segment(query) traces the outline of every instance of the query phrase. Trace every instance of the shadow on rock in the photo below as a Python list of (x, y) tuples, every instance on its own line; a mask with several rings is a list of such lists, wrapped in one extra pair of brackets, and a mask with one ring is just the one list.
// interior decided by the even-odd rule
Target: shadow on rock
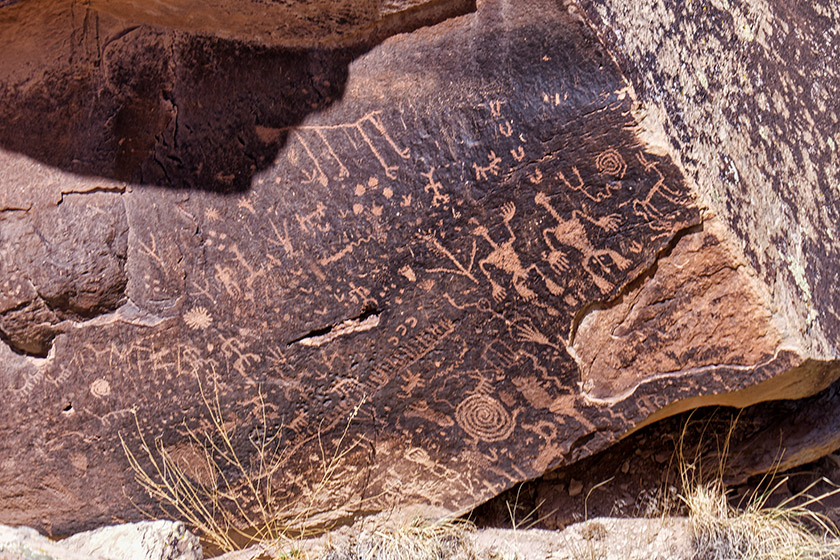
[(223, 192), (246, 191), (253, 175), (271, 164), (293, 128), (310, 114), (327, 109), (343, 96), (350, 62), (373, 46), (373, 42), (339, 49), (291, 50), (258, 46), (129, 23), (67, 1), (55, 3), (33, 0), (12, 5), (0, 3), (0, 49), (5, 54), (0, 62), (0, 148), (20, 153), (65, 171), (142, 184)]

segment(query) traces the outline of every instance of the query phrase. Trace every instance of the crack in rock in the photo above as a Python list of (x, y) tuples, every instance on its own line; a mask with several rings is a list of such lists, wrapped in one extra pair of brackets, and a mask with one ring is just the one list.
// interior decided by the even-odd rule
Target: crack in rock
[[(680, 233), (646, 273), (633, 282), (614, 300), (589, 308), (576, 324), (570, 343), (581, 373), (582, 392), (593, 402), (610, 404), (629, 397), (642, 384), (655, 379), (693, 375), (725, 368), (737, 371), (748, 371), (774, 361), (786, 337), (775, 325), (773, 313), (754, 289), (740, 263), (714, 233), (696, 227)], [(743, 339), (751, 340), (750, 345), (743, 345)]]
[(379, 325), (381, 311), (372, 308), (364, 310), (359, 316), (312, 331), (304, 335), (290, 341), (287, 345), (299, 344), (305, 346), (312, 346), (317, 347), (328, 343), (340, 337), (346, 336), (354, 333), (366, 331), (375, 328)]

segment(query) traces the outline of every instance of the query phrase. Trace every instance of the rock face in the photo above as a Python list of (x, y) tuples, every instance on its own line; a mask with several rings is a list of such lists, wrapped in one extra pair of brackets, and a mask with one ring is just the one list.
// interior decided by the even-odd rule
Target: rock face
[[(0, 522), (36, 524), (58, 534), (137, 514), (122, 492), (146, 506), (119, 443), (138, 451), (141, 435), (160, 442), (198, 480), (203, 453), (188, 436), (211, 429), (205, 400), (218, 403), (234, 447), (246, 463), (265, 434), (276, 435), (283, 460), (273, 482), (277, 502), (306, 513), (338, 515), (420, 503), (444, 512), (462, 512), (514, 484), (602, 449), (656, 413), (755, 386), (815, 358), (834, 357), (791, 323), (733, 239), (731, 222), (707, 212), (703, 190), (685, 171), (657, 121), (642, 117), (634, 89), (577, 9), (546, 0), (483, 2), (475, 12), (359, 49), (291, 51), (194, 36), (97, 15), (95, 26), (70, 8), (31, 1), (0, 10), (5, 82), (0, 109), (0, 236), (2, 245), (2, 389), (8, 402), (0, 411)], [(840, 372), (824, 363), (818, 380), (802, 384), (803, 396), (829, 384)], [(745, 395), (744, 401), (794, 396), (782, 386)], [(34, 44), (32, 36), (52, 41), (53, 51)]]
[(840, 102), (833, 93), (840, 83), (837, 53), (840, 48), (840, 6), (830, 0), (802, 3), (777, 1), (705, 0), (689, 4), (670, 0), (660, 0), (643, 4), (611, 0), (581, 0), (581, 4), (632, 83), (645, 112), (658, 122), (669, 150), (697, 186), (699, 200), (724, 221), (752, 269), (772, 293), (772, 306), (791, 328), (791, 332), (814, 357), (836, 358), (840, 336), (840, 291), (836, 290), (840, 252), (837, 231), (840, 213)]
[(59, 542), (61, 546), (71, 551), (104, 560), (202, 560), (203, 555), (198, 538), (187, 530), (183, 523), (161, 520), (106, 527), (91, 531), (77, 534)]

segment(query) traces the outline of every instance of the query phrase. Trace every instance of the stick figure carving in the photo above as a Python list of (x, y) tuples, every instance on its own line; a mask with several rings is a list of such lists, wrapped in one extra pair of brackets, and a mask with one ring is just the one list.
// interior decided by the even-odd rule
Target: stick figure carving
[(552, 281), (544, 276), (534, 263), (527, 268), (523, 267), (519, 256), (513, 246), (517, 238), (510, 224), (517, 210), (513, 202), (506, 202), (502, 208), (502, 214), (503, 222), (508, 232), (508, 239), (501, 243), (494, 241), (486, 227), (480, 225), (474, 228), (473, 234), (485, 240), (492, 248), (491, 253), (479, 261), (479, 268), (490, 283), (493, 297), (496, 301), (500, 301), (506, 294), (505, 288), (494, 280), (490, 273), (490, 266), (510, 276), (512, 285), (517, 293), (527, 301), (533, 300), (537, 294), (526, 285), (529, 273), (533, 270), (542, 278), (550, 292), (554, 295), (559, 295), (563, 290)]
[(511, 276), (511, 281), (517, 293), (527, 301), (531, 300), (537, 295), (524, 284), (528, 273), (522, 265), (521, 261), (513, 246), (516, 236), (510, 224), (516, 212), (516, 206), (511, 202), (507, 202), (502, 208), (502, 214), (503, 222), (509, 234), (508, 239), (500, 244), (495, 242), (490, 235), (486, 227), (479, 225), (473, 230), (473, 234), (486, 240), (492, 248), (491, 254), (479, 261), (479, 268), (491, 284), (493, 298), (498, 301), (505, 297), (506, 290), (499, 283), (495, 282), (489, 271), (489, 267), (493, 267)]

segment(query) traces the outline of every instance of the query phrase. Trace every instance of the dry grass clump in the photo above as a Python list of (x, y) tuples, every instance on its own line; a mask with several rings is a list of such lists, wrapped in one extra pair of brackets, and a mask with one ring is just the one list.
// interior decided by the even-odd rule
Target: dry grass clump
[(730, 504), (722, 484), (714, 483), (695, 486), (684, 497), (693, 531), (694, 543), (700, 559), (707, 560), (721, 560), (748, 559), (752, 560), (835, 559), (840, 558), (840, 541), (836, 530), (828, 519), (808, 508), (836, 491), (812, 498), (806, 494), (817, 482), (801, 493), (782, 501), (778, 506), (769, 507), (766, 499), (788, 480), (784, 478), (772, 488), (758, 497), (754, 496), (744, 508), (737, 508)]
[[(836, 485), (824, 478), (814, 482), (803, 490), (771, 506), (770, 499), (789, 479), (775, 480), (775, 472), (771, 472), (762, 479), (744, 504), (732, 505), (723, 482), (726, 458), (729, 452), (729, 444), (735, 426), (733, 422), (724, 441), (717, 470), (711, 481), (704, 481), (697, 456), (691, 464), (683, 456), (682, 439), (679, 449), (680, 474), (683, 488), (679, 498), (686, 507), (692, 530), (692, 536), (697, 560), (823, 560), (840, 558), (840, 535), (832, 522), (825, 516), (810, 508), (840, 491)], [(817, 496), (811, 496), (810, 492), (823, 481), (836, 489)]]
[(474, 530), (474, 526), (468, 522), (460, 520), (446, 520), (431, 522), (416, 519), (409, 524), (395, 530), (378, 530), (361, 533), (350, 545), (340, 549), (331, 550), (320, 556), (319, 560), (471, 560), (476, 558), (467, 534)]
[(320, 479), (301, 491), (298, 501), (290, 506), (279, 500), (276, 479), (286, 460), (286, 448), (280, 438), (280, 431), (270, 432), (262, 393), (258, 394), (262, 413), (262, 426), (250, 440), (252, 447), (247, 462), (234, 445), (234, 423), (224, 420), (217, 386), (214, 381), (214, 397), (208, 397), (200, 383), (201, 395), (210, 420), (210, 428), (200, 432), (186, 426), (191, 446), (197, 455), (189, 466), (179, 459), (177, 451), (166, 447), (158, 436), (153, 442), (147, 441), (135, 416), (140, 442), (139, 453), (132, 451), (121, 436), (122, 446), (137, 481), (168, 518), (182, 518), (197, 532), (204, 544), (214, 551), (233, 552), (257, 543), (266, 549), (279, 550), (293, 546), (296, 539), (312, 536), (309, 519), (318, 512), (317, 502), (335, 485), (337, 473), (343, 461), (359, 442), (347, 442), (350, 425), (358, 414), (363, 402), (356, 406), (348, 418), (342, 434), (331, 452), (327, 450), (319, 435), (320, 463)]

